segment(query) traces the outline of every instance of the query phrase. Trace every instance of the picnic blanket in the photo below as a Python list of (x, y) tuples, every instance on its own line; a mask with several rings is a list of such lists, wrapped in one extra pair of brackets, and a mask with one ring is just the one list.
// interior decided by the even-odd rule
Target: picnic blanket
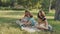
[[(22, 23), (18, 20), (15, 22), (20, 26), (21, 26), (21, 29), (26, 31), (29, 32), (36, 32), (36, 31), (40, 32), (42, 30), (35, 28), (37, 27), (32, 26), (34, 27), (25, 27), (20, 25), (24, 24)], [(49, 25), (48, 26), (49, 29), (47, 30), (52, 31), (52, 27), (53, 26)]]
[(40, 30), (36, 28), (30, 27), (21, 27), (21, 29), (26, 31), (29, 32), (37, 32), (38, 31), (39, 33)]
[(34, 27), (35, 26), (31, 27), (26, 27), (22, 26), (23, 22), (22, 24), (18, 19), (16, 22), (20, 27), (21, 25), (21, 29), (26, 31), (29, 32), (33, 32), (40, 31), (40, 30)]

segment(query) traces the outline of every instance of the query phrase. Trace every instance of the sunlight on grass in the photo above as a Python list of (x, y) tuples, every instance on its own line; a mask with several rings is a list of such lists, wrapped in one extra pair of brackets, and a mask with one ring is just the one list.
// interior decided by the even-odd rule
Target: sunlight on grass
[[(44, 33), (49, 34), (51, 33), (49, 32), (45, 32), (43, 31), (31, 33), (24, 31), (20, 29), (20, 26), (15, 23), (16, 20), (22, 18), (24, 15), (24, 11), (19, 11), (7, 10), (0, 10), (0, 34), (46, 34)], [(57, 31), (53, 33), (55, 34), (59, 34), (60, 32), (60, 21), (55, 21), (54, 18), (54, 12), (55, 14), (54, 10), (52, 13), (52, 11), (48, 14), (46, 14), (46, 18), (47, 18), (49, 24), (53, 26), (54, 30), (55, 30)], [(37, 10), (34, 10), (30, 12), (33, 13), (34, 18), (37, 20), (37, 15), (38, 11)], [(36, 13), (36, 11), (37, 11), (37, 12)]]
[(52, 11), (51, 9), (49, 13), (53, 13), (54, 15), (55, 11), (54, 8)]

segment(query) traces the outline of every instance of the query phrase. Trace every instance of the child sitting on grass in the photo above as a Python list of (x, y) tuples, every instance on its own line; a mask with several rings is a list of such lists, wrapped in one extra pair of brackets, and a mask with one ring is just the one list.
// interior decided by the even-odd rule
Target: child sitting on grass
[(35, 19), (34, 19), (32, 14), (27, 10), (26, 9), (24, 17), (21, 19), (19, 19), (16, 23), (20, 25), (21, 27), (21, 25), (28, 26), (34, 26), (36, 22)]
[(38, 25), (36, 25), (37, 28), (43, 30), (48, 30), (52, 31), (52, 26), (48, 24), (45, 14), (41, 9), (38, 13), (37, 18), (38, 16)]

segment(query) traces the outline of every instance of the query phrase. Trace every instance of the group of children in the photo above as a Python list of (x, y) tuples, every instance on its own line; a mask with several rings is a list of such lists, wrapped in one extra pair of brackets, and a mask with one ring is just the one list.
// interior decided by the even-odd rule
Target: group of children
[[(40, 10), (37, 15), (37, 19), (39, 19), (37, 21), (34, 19), (32, 14), (30, 14), (32, 13), (27, 10), (25, 10), (25, 14), (23, 18), (16, 21), (16, 23), (20, 25), (22, 27), (30, 27), (28, 28), (34, 27), (41, 30), (49, 30), (49, 27), (47, 26), (49, 26), (45, 15), (44, 11)], [(50, 28), (52, 29), (51, 25)]]

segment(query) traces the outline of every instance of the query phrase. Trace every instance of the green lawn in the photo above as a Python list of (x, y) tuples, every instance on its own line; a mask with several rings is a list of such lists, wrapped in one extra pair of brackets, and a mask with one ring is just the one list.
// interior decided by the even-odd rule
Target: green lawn
[[(16, 20), (23, 17), (24, 13), (24, 11), (11, 10), (0, 10), (0, 34), (29, 34), (31, 33), (26, 32), (21, 30), (19, 26), (15, 23)], [(49, 24), (51, 24), (53, 27), (55, 32), (52, 33), (55, 34), (60, 34), (60, 21), (55, 21), (54, 18), (54, 12), (55, 11), (51, 12), (48, 14), (46, 14), (46, 16), (48, 20)], [(37, 32), (31, 34), (35, 34), (45, 34), (45, 33), (49, 34), (51, 33), (47, 32), (40, 31), (39, 33)], [(36, 16), (38, 11), (31, 11), (33, 14), (35, 19), (37, 20), (37, 17)]]

